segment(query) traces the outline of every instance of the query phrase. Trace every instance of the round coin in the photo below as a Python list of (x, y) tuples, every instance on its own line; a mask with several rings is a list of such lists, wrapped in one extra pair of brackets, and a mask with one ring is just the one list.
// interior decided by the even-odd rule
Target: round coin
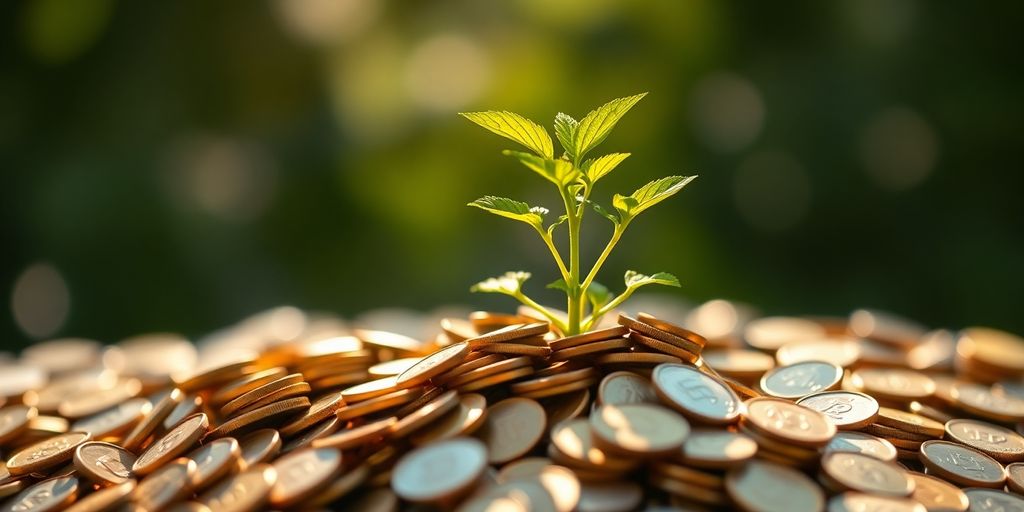
[(74, 452), (73, 461), (76, 468), (82, 475), (94, 482), (103, 485), (124, 483), (132, 478), (132, 468), (136, 458), (133, 454), (116, 445), (110, 443), (91, 441), (79, 445)]
[(109, 486), (93, 492), (72, 504), (65, 512), (101, 512), (115, 510), (127, 504), (133, 491), (136, 489), (136, 480), (128, 480), (119, 484)]
[(341, 471), (342, 465), (342, 455), (339, 450), (332, 448), (306, 448), (289, 453), (274, 461), (273, 466), (277, 474), (277, 480), (270, 493), (270, 502), (274, 507), (285, 508), (300, 503), (314, 495)]
[(746, 424), (769, 437), (807, 447), (823, 447), (836, 433), (837, 429), (822, 413), (781, 399), (767, 397), (750, 399), (746, 402), (747, 412), (744, 418)]
[(689, 419), (696, 422), (722, 425), (735, 422), (743, 411), (742, 403), (731, 388), (722, 382), (692, 367), (678, 364), (662, 364), (653, 369), (652, 378), (656, 391), (663, 401), (680, 412)]
[(487, 465), (488, 455), (486, 446), (477, 439), (460, 437), (442, 441), (411, 451), (399, 460), (394, 469), (391, 485), (395, 493), (401, 498), (414, 503), (435, 503), (460, 496), (470, 489), (483, 473)]
[(86, 432), (70, 432), (48, 438), (21, 449), (13, 454), (6, 463), (7, 469), (11, 475), (20, 475), (39, 472), (54, 467), (71, 460), (77, 447), (91, 439), (91, 435)]
[(816, 392), (830, 390), (839, 385), (843, 375), (842, 368), (831, 363), (819, 361), (807, 361), (785, 366), (777, 367), (764, 374), (760, 382), (761, 389), (768, 395), (788, 399), (797, 399)]
[(765, 317), (753, 320), (746, 324), (743, 336), (750, 346), (768, 352), (774, 352), (784, 345), (796, 342), (813, 341), (828, 337), (825, 329), (819, 324), (811, 320), (791, 317)]
[(968, 499), (962, 490), (946, 481), (932, 476), (916, 472), (909, 472), (910, 476), (915, 482), (915, 489), (910, 498), (925, 506), (928, 511), (967, 512), (969, 505)]
[(25, 489), (4, 504), (3, 512), (54, 512), (66, 508), (77, 496), (79, 483), (78, 479), (72, 476), (65, 476), (45, 480)]
[(896, 461), (898, 453), (896, 448), (890, 441), (866, 433), (858, 432), (840, 431), (831, 439), (824, 449), (825, 453), (838, 452), (861, 453), (885, 461)]
[(861, 353), (861, 347), (857, 342), (851, 339), (824, 339), (812, 341), (788, 343), (779, 348), (775, 355), (776, 359), (780, 365), (788, 365), (800, 362), (816, 360), (829, 362), (838, 366), (845, 368), (852, 366), (858, 361)]
[(821, 464), (821, 469), (831, 480), (846, 490), (893, 497), (905, 497), (910, 496), (916, 486), (905, 470), (894, 462), (886, 462), (860, 453), (831, 452), (822, 457)]
[(1019, 512), (1024, 511), (1024, 498), (1016, 495), (999, 490), (982, 488), (968, 488), (963, 491), (967, 495), (970, 505), (969, 511), (974, 512)]
[(209, 422), (205, 414), (199, 413), (188, 418), (166, 434), (161, 439), (156, 441), (143, 452), (133, 465), (133, 473), (140, 475), (145, 475), (153, 472), (165, 463), (176, 458), (192, 448), (206, 433), (209, 426)]
[(396, 377), (395, 383), (397, 387), (402, 388), (412, 387), (426, 382), (432, 378), (448, 371), (461, 364), (469, 353), (469, 342), (460, 342), (445, 347), (423, 358)]
[(767, 372), (775, 367), (775, 360), (770, 356), (762, 352), (754, 350), (732, 349), (705, 350), (701, 355), (705, 362), (722, 374), (750, 382), (758, 379)]
[(863, 512), (867, 511), (888, 512), (928, 512), (926, 508), (921, 504), (911, 499), (905, 499), (867, 494), (855, 492), (844, 492), (829, 500), (827, 512)]
[(97, 414), (79, 420), (72, 424), (71, 429), (77, 431), (88, 432), (95, 438), (104, 438), (123, 434), (126, 430), (131, 428), (149, 413), (152, 407), (148, 400), (141, 398), (135, 398), (123, 402)]
[(161, 510), (172, 503), (179, 501), (191, 494), (190, 483), (197, 467), (193, 460), (185, 458), (179, 458), (159, 467), (149, 475), (139, 482), (133, 495), (133, 500), (145, 510)]
[(879, 406), (876, 400), (871, 396), (861, 393), (849, 391), (826, 391), (809, 395), (797, 400), (796, 404), (821, 412), (840, 430), (857, 430), (873, 423), (878, 416)]
[(484, 442), (488, 449), (488, 462), (492, 464), (501, 464), (520, 457), (528, 452), (540, 441), (546, 430), (546, 412), (535, 400), (516, 397), (500, 401), (487, 409), (487, 416), (481, 428), (475, 435)]
[(184, 401), (184, 394), (176, 388), (171, 388), (169, 392), (151, 408), (149, 412), (123, 439), (121, 446), (130, 451), (137, 452), (143, 444), (156, 430), (177, 408)]
[(339, 432), (329, 436), (314, 440), (311, 444), (314, 448), (330, 447), (342, 450), (351, 449), (367, 443), (372, 440), (382, 438), (390, 428), (397, 420), (393, 416)]
[(678, 414), (661, 406), (652, 404), (606, 404), (599, 407), (591, 414), (589, 419), (592, 432), (599, 446), (608, 447), (618, 452), (622, 452), (637, 456), (654, 456), (676, 451), (681, 448), (690, 430), (688, 422)]
[(200, 447), (191, 453), (188, 457), (196, 462), (197, 467), (190, 484), (194, 492), (198, 492), (208, 487), (227, 474), (236, 467), (241, 456), (240, 445), (234, 438), (220, 438)]
[(239, 442), (240, 448), (240, 466), (243, 471), (258, 464), (264, 463), (269, 461), (276, 456), (281, 451), (282, 443), (281, 437), (276, 430), (270, 428), (257, 430), (241, 438)]
[(945, 437), (980, 450), (998, 461), (1005, 463), (1020, 461), (1024, 460), (1024, 437), (1012, 430), (985, 422), (969, 419), (952, 419), (945, 424)]
[(936, 386), (934, 381), (926, 375), (909, 370), (894, 368), (867, 368), (855, 371), (852, 375), (850, 381), (855, 388), (879, 399), (900, 402), (905, 402), (913, 400), (925, 400), (935, 392)]
[(981, 452), (972, 448), (947, 441), (932, 440), (922, 443), (919, 453), (921, 461), (930, 473), (962, 486), (969, 486), (1001, 488), (1006, 480), (1003, 467), (995, 460)]
[(1005, 470), (1007, 477), (1007, 487), (1013, 492), (1020, 494), (1024, 494), (1024, 462), (1016, 462), (1006, 466)]
[(609, 404), (618, 405), (632, 403), (659, 403), (659, 398), (650, 379), (628, 371), (618, 371), (606, 375), (601, 381), (598, 391), (598, 399), (601, 404)]
[(825, 503), (824, 494), (818, 486), (805, 475), (791, 468), (764, 461), (752, 460), (743, 466), (732, 470), (727, 474), (725, 484), (726, 490), (734, 502), (747, 511), (754, 512), (800, 512), (805, 511), (809, 512), (823, 510)]
[(944, 429), (943, 424), (925, 417), (912, 413), (886, 407), (879, 408), (879, 415), (876, 421), (879, 425), (887, 426), (899, 429), (909, 433), (933, 437), (939, 437), (943, 435)]
[(30, 421), (38, 416), (37, 408), (23, 405), (14, 405), (0, 408), (0, 445), (3, 445), (21, 435), (29, 426)]
[(699, 429), (693, 429), (682, 446), (682, 458), (685, 463), (691, 466), (709, 469), (727, 469), (741, 465), (755, 456), (758, 450), (758, 445), (756, 441), (745, 434), (723, 430)]

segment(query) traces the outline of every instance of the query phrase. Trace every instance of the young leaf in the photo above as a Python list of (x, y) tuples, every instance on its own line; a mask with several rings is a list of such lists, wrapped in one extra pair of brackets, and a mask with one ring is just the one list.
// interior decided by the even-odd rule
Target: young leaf
[(591, 204), (594, 210), (599, 214), (610, 220), (614, 225), (618, 226), (620, 223), (619, 217), (615, 214), (607, 210), (599, 204), (595, 202), (591, 201)]
[(577, 128), (579, 123), (575, 119), (568, 115), (560, 112), (556, 116), (554, 122), (554, 127), (556, 135), (566, 153), (570, 159), (574, 159), (574, 147), (573, 142)]
[(549, 211), (542, 207), (530, 207), (527, 203), (501, 197), (493, 196), (485, 196), (467, 204), (467, 206), (476, 207), (504, 217), (524, 222), (534, 226), (539, 229), (543, 227), (544, 217)]
[(522, 164), (560, 187), (572, 182), (579, 176), (579, 171), (568, 161), (561, 159), (541, 158), (531, 154), (524, 152), (509, 150), (504, 150), (503, 154), (517, 158)]
[(613, 153), (593, 159), (589, 159), (582, 164), (581, 168), (583, 175), (589, 183), (593, 184), (613, 170), (623, 161), (630, 156), (630, 153)]
[(581, 159), (592, 149), (602, 142), (608, 135), (617, 123), (629, 109), (648, 93), (642, 93), (637, 95), (615, 99), (590, 112), (579, 122), (574, 139), (574, 145), (573, 158), (577, 160)]
[(620, 214), (623, 220), (630, 219), (652, 206), (675, 194), (693, 180), (696, 176), (670, 176), (649, 182), (628, 196), (617, 194), (613, 197), (613, 206)]
[(521, 115), (505, 111), (486, 111), (482, 112), (459, 113), (465, 118), (497, 134), (519, 143), (545, 158), (553, 158), (553, 143), (546, 129)]
[(624, 279), (627, 289), (635, 289), (650, 284), (658, 284), (677, 287), (681, 286), (677, 278), (672, 274), (664, 272), (659, 272), (648, 276), (631, 270), (625, 273)]
[(591, 311), (596, 311), (609, 302), (612, 298), (612, 294), (608, 288), (595, 281), (592, 281), (587, 290), (587, 297), (591, 305)]
[(546, 286), (547, 289), (553, 289), (560, 290), (566, 293), (570, 292), (569, 288), (565, 280), (561, 278), (548, 284)]
[(471, 292), (498, 293), (509, 295), (516, 295), (520, 290), (523, 283), (531, 277), (530, 272), (514, 271), (510, 271), (501, 276), (489, 278), (474, 285), (470, 289)]
[(554, 229), (559, 225), (569, 220), (567, 215), (561, 215), (557, 220), (548, 226), (547, 231), (549, 237), (553, 235)]

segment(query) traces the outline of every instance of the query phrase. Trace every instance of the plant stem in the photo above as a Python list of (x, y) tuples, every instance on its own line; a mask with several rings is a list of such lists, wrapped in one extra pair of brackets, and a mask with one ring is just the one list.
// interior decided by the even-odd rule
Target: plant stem
[(521, 292), (519, 292), (512, 296), (524, 304), (540, 313), (544, 316), (561, 330), (564, 332), (567, 328), (564, 322), (550, 312), (545, 308)]
[(624, 224), (620, 224), (615, 226), (613, 233), (608, 243), (581, 285), (581, 290), (585, 293), (594, 279), (607, 258), (621, 237), (624, 231)]
[(558, 267), (563, 279), (568, 283), (570, 275), (569, 272), (565, 266), (564, 262), (553, 241), (551, 236), (541, 228), (535, 226), (535, 228), (549, 249)]
[(623, 293), (587, 317), (583, 324), (584, 329), (588, 329), (605, 314), (613, 309), (629, 298), (635, 289), (636, 288), (627, 288)]
[(568, 218), (569, 243), (570, 257), (569, 271), (570, 277), (566, 280), (567, 288), (567, 300), (568, 322), (566, 335), (580, 334), (581, 307), (580, 278), (580, 219), (575, 204), (575, 199), (571, 197), (567, 187), (561, 187), (560, 192), (562, 196)]

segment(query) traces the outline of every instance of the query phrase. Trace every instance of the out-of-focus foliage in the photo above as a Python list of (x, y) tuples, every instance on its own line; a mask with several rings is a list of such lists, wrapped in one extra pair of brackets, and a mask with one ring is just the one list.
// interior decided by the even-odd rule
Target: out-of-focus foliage
[[(349, 314), (380, 305), (428, 308), (447, 302), (506, 308), (507, 302), (468, 294), (468, 285), (497, 268), (523, 268), (550, 282), (546, 250), (525, 225), (511, 230), (467, 209), (466, 202), (496, 190), (534, 205), (558, 205), (543, 182), (513, 160), (494, 157), (506, 145), (455, 116), (457, 111), (513, 110), (548, 126), (560, 109), (580, 120), (590, 106), (638, 91), (651, 91), (602, 145), (608, 152), (633, 150), (603, 190), (631, 190), (659, 175), (701, 174), (684, 201), (671, 201), (629, 233), (604, 269), (612, 276), (629, 268), (671, 268), (684, 285), (678, 294), (696, 300), (719, 296), (745, 300), (768, 312), (844, 314), (859, 305), (893, 310), (935, 326), (986, 324), (1023, 333), (1024, 241), (1024, 134), (1024, 69), (1019, 64), (1024, 4), (970, 4), (893, 0), (769, 3), (718, 1), (515, 0), (507, 1), (274, 0), (266, 2), (113, 2), (105, 0), (38, 0), (3, 3), (0, 55), (0, 288), (4, 293), (0, 348), (15, 348), (41, 337), (75, 334), (111, 341), (141, 331), (170, 330), (199, 334), (281, 302)], [(584, 230), (585, 257), (594, 259), (610, 228), (597, 222)]]

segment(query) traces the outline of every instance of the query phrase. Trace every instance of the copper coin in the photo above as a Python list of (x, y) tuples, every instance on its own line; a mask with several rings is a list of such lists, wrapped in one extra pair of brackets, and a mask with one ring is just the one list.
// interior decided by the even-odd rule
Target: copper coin
[(643, 498), (643, 489), (634, 482), (627, 481), (621, 482), (583, 483), (581, 487), (580, 498), (577, 508), (578, 512), (611, 512), (635, 510), (641, 505)]
[(172, 375), (172, 379), (178, 388), (186, 392), (194, 392), (215, 387), (236, 379), (246, 374), (258, 371), (255, 354), (245, 351), (231, 351), (225, 354), (216, 354), (217, 357), (201, 359), (197, 366)]
[(697, 344), (702, 348), (706, 345), (707, 341), (705, 337), (689, 329), (673, 323), (643, 312), (638, 312), (636, 319), (658, 329), (675, 335), (693, 342)]
[(141, 382), (136, 379), (119, 379), (112, 387), (78, 393), (71, 396), (62, 401), (58, 408), (59, 415), (70, 419), (87, 417), (119, 404), (138, 395), (141, 390)]
[(312, 441), (312, 446), (316, 448), (329, 447), (343, 450), (350, 449), (360, 446), (376, 439), (381, 439), (389, 429), (397, 420), (393, 417), (374, 421), (360, 426), (344, 430), (329, 436)]
[(25, 489), (4, 504), (4, 512), (21, 512), (25, 511), (38, 512), (48, 512), (62, 510), (68, 506), (77, 496), (79, 483), (78, 479), (72, 476), (66, 476), (45, 480)]
[(926, 508), (921, 504), (911, 499), (881, 496), (856, 492), (845, 492), (830, 499), (828, 505), (827, 512), (853, 512), (874, 511), (897, 512), (927, 512)]
[(629, 348), (631, 344), (630, 340), (626, 338), (616, 338), (612, 339), (594, 342), (560, 350), (551, 354), (550, 360), (555, 361), (563, 361), (575, 359), (584, 356), (619, 350)]
[(143, 418), (150, 411), (152, 406), (148, 400), (141, 398), (134, 398), (89, 417), (78, 420), (71, 426), (71, 430), (89, 432), (95, 438), (104, 438), (122, 434)]
[(909, 472), (910, 476), (915, 482), (915, 489), (911, 498), (925, 506), (927, 510), (934, 511), (967, 512), (969, 505), (968, 498), (961, 489), (939, 478), (915, 472)]
[(515, 394), (520, 394), (532, 392), (544, 389), (557, 387), (579, 381), (593, 378), (599, 375), (597, 371), (591, 367), (586, 367), (580, 369), (537, 378), (520, 381), (510, 386), (510, 391)]
[(813, 360), (829, 362), (845, 369), (856, 364), (861, 354), (861, 346), (853, 339), (831, 338), (820, 340), (788, 343), (780, 347), (774, 356), (780, 365), (788, 365)]
[(741, 465), (755, 456), (758, 450), (758, 444), (750, 437), (741, 433), (722, 430), (700, 429), (693, 429), (682, 446), (682, 460), (690, 466), (711, 469), (727, 469)]
[(652, 350), (657, 352), (671, 355), (691, 364), (695, 364), (701, 358), (697, 352), (692, 352), (656, 338), (634, 331), (629, 334), (628, 340), (647, 350)]
[(1006, 480), (1003, 467), (995, 460), (981, 452), (969, 447), (946, 441), (931, 440), (923, 443), (920, 448), (920, 459), (930, 473), (962, 486), (969, 486), (1001, 488)]
[(443, 348), (423, 358), (396, 377), (396, 385), (400, 388), (412, 387), (426, 382), (432, 378), (448, 371), (461, 364), (469, 353), (469, 342), (460, 342)]
[[(186, 395), (173, 409), (169, 415), (165, 418), (159, 426), (165, 431), (173, 428), (186, 418), (200, 411), (200, 408), (203, 404), (203, 399), (198, 395)], [(153, 415), (161, 407), (159, 402), (154, 408)]]
[(822, 457), (821, 466), (823, 472), (843, 489), (857, 492), (894, 497), (905, 497), (910, 496), (916, 486), (905, 469), (893, 462), (886, 462), (860, 453), (831, 452)]
[(770, 352), (774, 352), (784, 345), (789, 343), (819, 340), (828, 336), (821, 325), (811, 320), (791, 317), (765, 317), (749, 321), (746, 325), (744, 337), (748, 344), (755, 348)]
[(1020, 494), (1024, 494), (1024, 462), (1018, 462), (1007, 465), (1005, 469), (1007, 477), (1007, 487), (1013, 492)]
[(364, 329), (356, 329), (352, 332), (357, 338), (367, 345), (371, 345), (376, 348), (389, 349), (404, 353), (420, 354), (424, 352), (424, 343), (410, 337), (397, 333), (378, 330)]
[(850, 378), (853, 386), (862, 391), (879, 399), (897, 401), (921, 400), (930, 397), (936, 390), (934, 381), (926, 375), (909, 370), (894, 368), (868, 368), (855, 371)]
[(746, 424), (760, 432), (777, 439), (808, 447), (824, 446), (836, 433), (836, 428), (822, 413), (781, 399), (771, 398), (756, 398), (746, 401), (747, 413), (744, 417)]
[(871, 456), (884, 461), (895, 461), (898, 455), (897, 450), (892, 443), (884, 439), (866, 433), (839, 431), (828, 443), (825, 448), (825, 453), (836, 452), (843, 452), (860, 453)]
[(598, 445), (608, 447), (618, 452), (639, 456), (654, 456), (677, 451), (681, 448), (690, 430), (689, 424), (683, 417), (668, 409), (654, 404), (606, 404), (597, 408), (590, 416), (590, 424), (594, 438)]
[(798, 400), (796, 404), (821, 412), (840, 430), (857, 430), (873, 423), (878, 416), (879, 406), (876, 400), (871, 396), (861, 393), (849, 391), (826, 391), (806, 396)]
[(458, 407), (459, 403), (459, 393), (453, 390), (444, 393), (396, 422), (389, 427), (389, 437), (398, 438), (404, 437), (435, 422), (447, 413)]
[(944, 429), (943, 424), (922, 416), (912, 413), (886, 407), (881, 407), (879, 411), (879, 415), (876, 421), (878, 424), (895, 428), (911, 433), (933, 437), (939, 437), (943, 435)]
[(440, 321), (441, 328), (453, 342), (459, 342), (479, 335), (472, 322), (461, 318), (442, 318)]
[(221, 409), (221, 413), (226, 417), (230, 417), (257, 403), (262, 399), (290, 386), (300, 385), (304, 383), (304, 379), (301, 373), (295, 373), (277, 379), (247, 392), (236, 398), (226, 403)]
[(567, 394), (555, 396), (543, 399), (540, 402), (545, 409), (548, 419), (549, 425), (556, 425), (561, 422), (579, 417), (590, 405), (590, 392), (587, 388)]
[(11, 475), (20, 475), (42, 471), (54, 467), (71, 460), (75, 450), (79, 445), (90, 440), (92, 436), (86, 432), (69, 432), (40, 441), (17, 451), (6, 461), (7, 469)]
[(214, 406), (219, 407), (236, 398), (250, 391), (286, 376), (288, 374), (286, 369), (282, 367), (273, 367), (246, 375), (234, 381), (227, 384), (218, 390), (210, 397), (210, 401)]
[(969, 488), (964, 490), (969, 500), (971, 512), (1019, 512), (1024, 511), (1024, 498), (1016, 495), (999, 490), (982, 488)]
[(73, 457), (74, 465), (81, 474), (96, 483), (104, 485), (111, 484), (119, 484), (132, 479), (132, 469), (136, 456), (116, 445), (102, 442), (90, 441), (77, 446)]
[(437, 385), (445, 385), (454, 378), (458, 376), (485, 366), (506, 360), (506, 357), (500, 354), (485, 354), (481, 352), (471, 352), (466, 361), (454, 368), (443, 374), (430, 380)]
[(722, 382), (692, 367), (675, 364), (663, 364), (654, 368), (652, 378), (656, 391), (663, 401), (694, 421), (713, 424), (727, 424), (735, 422), (739, 417), (743, 409), (742, 404), (734, 392)]
[(805, 475), (793, 469), (776, 464), (753, 459), (743, 466), (732, 470), (726, 475), (726, 490), (733, 501), (745, 510), (753, 512), (784, 511), (790, 512), (819, 511), (825, 507), (825, 497), (820, 488)]
[(759, 379), (765, 373), (775, 367), (775, 360), (770, 356), (762, 352), (754, 350), (732, 349), (705, 350), (701, 355), (705, 362), (722, 374), (745, 380)]
[(579, 480), (571, 470), (555, 465), (543, 468), (540, 474), (527, 476), (488, 487), (459, 506), (459, 510), (465, 512), (482, 512), (501, 509), (514, 503), (522, 506), (527, 510), (540, 510), (554, 512), (569, 512), (576, 509), (579, 500), (580, 490)]
[(254, 431), (241, 438), (239, 442), (240, 448), (240, 465), (242, 470), (246, 470), (258, 464), (269, 462), (272, 459), (281, 451), (282, 441), (279, 434), (276, 430), (267, 428)]
[(768, 395), (788, 399), (797, 399), (821, 391), (831, 390), (838, 386), (843, 376), (842, 368), (831, 363), (819, 361), (807, 361), (791, 365), (778, 367), (766, 373), (760, 380), (760, 388)]
[(324, 489), (307, 504), (311, 507), (320, 507), (327, 506), (351, 493), (364, 483), (370, 475), (370, 469), (368, 465), (364, 464), (354, 468), (337, 478)]
[(994, 393), (990, 387), (972, 383), (956, 383), (952, 389), (952, 394), (958, 406), (969, 412), (987, 419), (1002, 422), (1024, 422), (1024, 399), (1013, 396)]
[(241, 457), (241, 450), (239, 444), (235, 439), (229, 437), (215, 440), (194, 450), (188, 457), (196, 462), (197, 467), (190, 484), (195, 493), (208, 487), (229, 473), (236, 467)]
[(345, 406), (336, 410), (335, 414), (339, 419), (346, 420), (393, 408), (412, 401), (416, 399), (422, 394), (422, 390), (418, 388), (412, 388), (408, 389), (402, 389), (354, 404)]
[(20, 436), (29, 426), (29, 422), (39, 414), (36, 408), (23, 405), (14, 405), (0, 408), (0, 446)]
[(133, 473), (140, 475), (145, 475), (151, 473), (167, 462), (174, 459), (192, 448), (206, 433), (209, 426), (209, 422), (205, 414), (199, 413), (187, 419), (163, 436), (160, 440), (155, 442), (138, 457), (133, 466)]
[(517, 324), (511, 325), (465, 340), (472, 348), (491, 343), (503, 342), (526, 337), (545, 334), (549, 331), (549, 325), (546, 321), (528, 324)]
[(488, 461), (492, 464), (501, 464), (520, 457), (531, 450), (540, 440), (546, 430), (546, 412), (536, 401), (524, 398), (508, 398), (489, 407), (484, 424), (476, 434), (488, 447)]
[(167, 395), (157, 402), (143, 419), (126, 435), (121, 444), (127, 451), (138, 452), (143, 444), (162, 424), (175, 410), (184, 399), (183, 393), (175, 388), (171, 388)]
[(551, 459), (543, 457), (527, 457), (509, 463), (503, 466), (499, 471), (497, 477), (498, 483), (504, 483), (518, 478), (535, 476), (540, 474), (544, 468), (554, 464)]
[(409, 357), (380, 362), (369, 367), (367, 371), (371, 376), (380, 377), (396, 376), (407, 370), (423, 359), (415, 357)]
[(270, 494), (270, 502), (274, 507), (286, 508), (308, 499), (322, 488), (342, 470), (342, 455), (339, 450), (332, 448), (306, 448), (289, 453), (274, 461), (273, 466), (277, 473), (278, 477)]
[(276, 470), (272, 466), (265, 464), (258, 464), (242, 472), (232, 476), (224, 480), (199, 496), (199, 501), (213, 510), (220, 512), (253, 512), (262, 508), (269, 498), (272, 489), (276, 484), (278, 477)]
[(1024, 437), (1012, 430), (985, 422), (968, 419), (953, 419), (945, 424), (945, 437), (977, 449), (999, 461), (1005, 463), (1024, 460)]
[(990, 328), (980, 327), (971, 327), (961, 330), (956, 349), (959, 356), (968, 360), (972, 359), (981, 361), (989, 365), (1011, 373), (1024, 373), (1024, 338), (1008, 332)]
[(310, 408), (300, 417), (292, 422), (280, 428), (280, 434), (286, 436), (292, 436), (336, 414), (337, 410), (344, 406), (344, 398), (340, 392), (330, 393), (321, 397), (311, 404)]
[(598, 400), (603, 404), (652, 403), (659, 403), (659, 398), (651, 381), (647, 378), (628, 371), (620, 371), (608, 374), (601, 381), (598, 391)]
[[(395, 467), (391, 484), (394, 491), (400, 498), (415, 503), (435, 503), (459, 496), (468, 491), (483, 473), (487, 466), (488, 456), (487, 448), (481, 441), (471, 438), (459, 437), (438, 442), (413, 450), (400, 459)], [(444, 467), (444, 471), (437, 470)]]
[(628, 328), (624, 326), (615, 326), (613, 327), (590, 331), (577, 335), (565, 337), (551, 342), (550, 347), (556, 351), (584, 344), (616, 338), (620, 338), (629, 332)]
[(112, 510), (117, 510), (118, 507), (122, 507), (128, 503), (132, 493), (136, 487), (136, 480), (128, 480), (119, 484), (109, 486), (93, 492), (87, 496), (78, 500), (65, 510), (67, 512), (102, 512)]
[(554, 459), (567, 459), (572, 462), (566, 462), (574, 467), (583, 466), (592, 469), (599, 469), (611, 471), (627, 471), (635, 468), (639, 461), (627, 459), (610, 455), (594, 445), (592, 432), (589, 423), (586, 419), (575, 419), (556, 424), (552, 429), (550, 436), (549, 455)]
[(690, 339), (656, 327), (623, 314), (620, 314), (616, 321), (621, 325), (628, 327), (633, 333), (665, 343), (683, 351), (695, 354), (699, 354), (704, 346), (699, 342), (704, 339), (698, 335), (699, 339), (695, 341)]
[(593, 362), (598, 365), (609, 366), (615, 365), (624, 366), (628, 365), (633, 366), (641, 365), (646, 366), (655, 366), (659, 364), (668, 363), (680, 364), (683, 360), (680, 358), (672, 355), (654, 352), (636, 351), (635, 346), (633, 352), (614, 352), (597, 355), (593, 358)]
[(397, 383), (397, 376), (392, 376), (369, 381), (345, 389), (340, 392), (346, 403), (351, 404), (391, 393), (398, 390)]
[(597, 376), (593, 376), (565, 384), (543, 388), (530, 392), (521, 392), (517, 395), (526, 398), (539, 399), (569, 394), (582, 390), (586, 390), (597, 383)]
[(461, 392), (468, 392), (479, 391), (500, 384), (518, 379), (532, 374), (534, 370), (530, 367), (523, 367), (497, 374), (476, 379), (456, 387)]
[(276, 402), (238, 416), (222, 424), (208, 435), (216, 438), (230, 435), (237, 436), (286, 418), (291, 418), (307, 410), (311, 405), (307, 397), (295, 397)]
[(334, 433), (340, 428), (345, 425), (344, 421), (340, 420), (336, 417), (331, 417), (321, 422), (293, 437), (282, 447), (282, 451), (286, 453), (302, 448), (310, 446), (313, 441), (330, 435)]
[(196, 464), (193, 460), (185, 458), (179, 458), (161, 466), (139, 482), (133, 495), (133, 500), (145, 510), (160, 510), (175, 502), (179, 501), (191, 494), (190, 484), (196, 469)]

